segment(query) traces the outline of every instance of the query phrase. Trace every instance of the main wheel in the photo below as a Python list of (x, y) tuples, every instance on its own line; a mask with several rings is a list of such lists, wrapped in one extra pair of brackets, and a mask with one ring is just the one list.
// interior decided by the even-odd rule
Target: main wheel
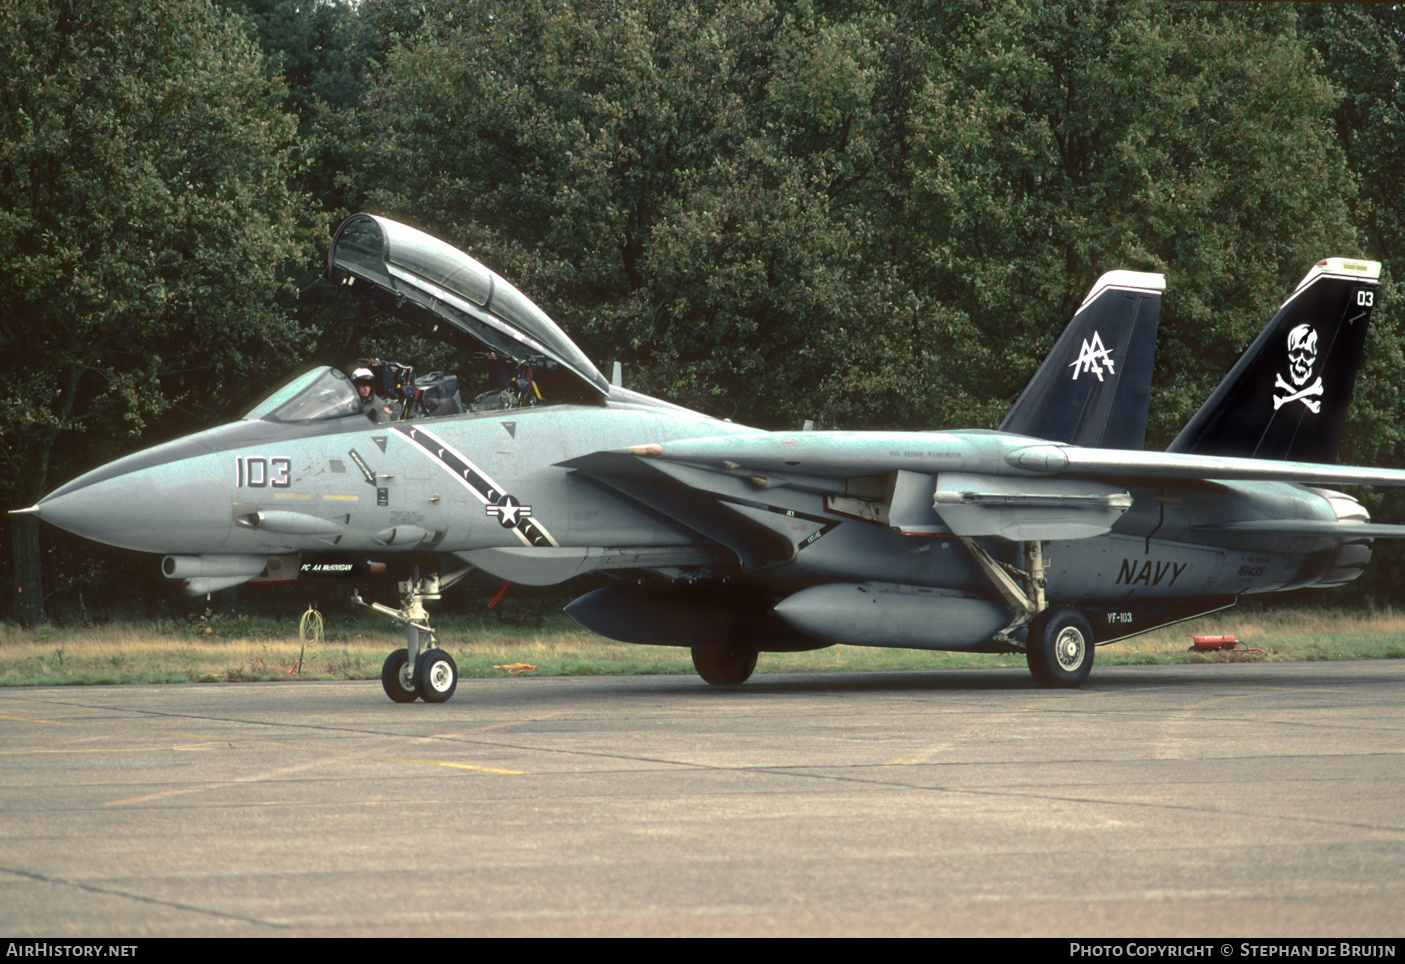
[(390, 699), (398, 703), (411, 703), (419, 696), (416, 689), (410, 678), (410, 669), (407, 649), (402, 648), (390, 653), (383, 664), (381, 679), (384, 691)]
[(431, 703), (441, 703), (447, 701), (455, 691), (457, 683), (457, 670), (455, 662), (447, 652), (438, 648), (431, 648), (420, 654), (416, 666), (415, 683), (422, 700)]
[(702, 679), (713, 685), (735, 686), (744, 683), (754, 671), (757, 661), (757, 651), (744, 649), (694, 647), (690, 651), (695, 668)]
[(1091, 625), (1082, 614), (1071, 608), (1047, 609), (1035, 618), (1029, 628), (1026, 648), (1027, 664), (1038, 685), (1048, 688), (1077, 688), (1086, 680), (1094, 661), (1094, 643)]

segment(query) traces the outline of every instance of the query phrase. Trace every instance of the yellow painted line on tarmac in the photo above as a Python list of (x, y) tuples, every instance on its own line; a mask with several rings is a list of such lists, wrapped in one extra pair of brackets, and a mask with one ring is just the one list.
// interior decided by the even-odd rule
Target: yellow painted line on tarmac
[(255, 783), (324, 765), (331, 761), (323, 759), (287, 767), (279, 768), (251, 776), (170, 789), (144, 795), (105, 802), (103, 806), (110, 807), (137, 804), (216, 789), (221, 789), (244, 784)]
[(74, 722), (57, 721), (42, 719), (13, 716), (0, 714), (0, 720), (7, 720), (19, 722), (26, 722), (39, 724), (56, 725), (79, 727), (91, 727), (93, 724)]
[(400, 762), (417, 763), (459, 769), (502, 775), (526, 775), (527, 771), (523, 771), (495, 768), (418, 758), (388, 758)]
[(330, 751), (330, 757), (288, 767), (284, 767), (247, 777), (230, 780), (209, 782), (193, 786), (168, 789), (154, 793), (105, 802), (102, 806), (109, 807), (128, 806), (165, 800), (180, 796), (260, 782), (323, 766), (333, 762), (331, 757), (354, 757), (400, 763), (422, 764), (504, 775), (524, 775), (525, 771), (506, 770), (430, 759), (383, 756), (343, 751)]
[(412, 763), (503, 775), (525, 775), (529, 771), (512, 770), (458, 763), (429, 758), (407, 757), (349, 751), (330, 750), (329, 753), (334, 756), (341, 756), (395, 763)]
[[(1254, 687), (1258, 689), (1274, 690), (1292, 692), (1311, 692), (1341, 694), (1348, 694), (1356, 691), (1345, 688), (1332, 688), (1286, 685), (1275, 685), (1273, 686)], [(1211, 686), (1224, 686), (1224, 680), (1201, 680), (1191, 680), (1189, 685), (1206, 687)], [(1197, 664), (1201, 665), (1213, 665), (1211, 664)]]
[[(937, 744), (917, 753), (895, 759), (883, 766), (905, 766), (918, 765), (929, 762), (940, 753), (952, 747), (954, 742), (946, 742)], [(1031, 702), (1011, 712), (1025, 713), (1035, 709), (1044, 708), (1045, 704), (1035, 702)], [(992, 725), (998, 725), (1000, 721), (998, 719), (989, 725), (983, 725), (982, 729), (990, 729)]]
[[(329, 750), (321, 747), (295, 747), (309, 752), (326, 753), (333, 757), (349, 757), (388, 762), (428, 765), (500, 775), (524, 775), (529, 771), (524, 771), (480, 766), (426, 758), (391, 756), (348, 751)], [(226, 740), (214, 740), (189, 744), (113, 749), (64, 749), (42, 750), (30, 748), (0, 751), (0, 755), (26, 754), (156, 752), (161, 750), (186, 751), (222, 745), (233, 746)], [(164, 794), (112, 802), (106, 805), (118, 805), (129, 802), (140, 802), (165, 795), (189, 792), (261, 779), (257, 777), (231, 781), (223, 781), (198, 787), (168, 791)], [(81, 728), (98, 728), (100, 724), (54, 721), (4, 715), (0, 715), (0, 720), (71, 726)], [(512, 724), (504, 723), (490, 725), (480, 729), (489, 729)], [(113, 733), (110, 724), (101, 724), (103, 729)], [(129, 732), (145, 734), (151, 731), (134, 730)], [(246, 742), (264, 743), (268, 741), (255, 740)], [(308, 765), (318, 765), (323, 760)]]
[(934, 756), (951, 747), (952, 743), (942, 743), (929, 748), (924, 752), (896, 759), (885, 765), (890, 766), (904, 766), (915, 765), (929, 762)]
[(112, 801), (106, 801), (101, 805), (105, 807), (112, 807), (132, 805), (150, 802), (160, 799), (164, 799), (191, 793), (200, 792), (232, 784), (213, 784), (194, 787), (180, 788), (153, 794)]
[[(159, 801), (190, 794), (222, 789), (240, 785), (260, 782), (331, 763), (331, 759), (323, 759), (291, 767), (282, 768), (253, 776), (224, 781), (218, 781), (187, 787), (175, 788), (154, 793), (104, 802), (103, 807), (128, 806)], [(340, 753), (333, 751), (331, 756), (346, 756), (402, 763), (424, 764), (504, 775), (524, 775), (525, 771), (506, 770), (427, 759), (380, 756), (348, 752)]]
[(36, 749), (0, 750), (0, 756), (9, 755), (52, 755), (75, 754), (128, 753), (156, 752), (161, 750), (180, 751), (202, 750), (207, 748), (228, 746), (227, 741), (212, 741), (204, 743), (166, 746), (148, 746), (121, 748)]
[[(147, 735), (176, 735), (202, 741), (208, 739), (207, 734), (178, 732), (174, 734), (163, 734), (155, 730), (147, 730), (131, 727), (115, 729), (110, 722), (77, 722), (59, 721), (11, 716), (0, 714), (0, 720), (8, 720), (40, 724), (59, 725), (79, 728), (100, 729), (109, 734), (120, 732)], [(2, 751), (5, 752), (44, 752), (33, 750), (26, 751)], [(228, 741), (209, 741), (213, 744), (224, 743)]]

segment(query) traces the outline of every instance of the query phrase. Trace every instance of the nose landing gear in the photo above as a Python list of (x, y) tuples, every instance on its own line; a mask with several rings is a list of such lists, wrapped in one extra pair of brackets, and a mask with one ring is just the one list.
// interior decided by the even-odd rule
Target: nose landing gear
[(430, 624), (425, 602), (439, 599), (442, 591), (473, 571), (475, 567), (465, 566), (446, 575), (415, 573), (410, 579), (399, 583), (402, 605), (398, 610), (382, 604), (363, 600), (358, 592), (352, 595), (352, 602), (405, 626), (407, 646), (390, 653), (382, 667), (381, 681), (384, 691), (391, 700), (398, 703), (409, 703), (418, 698), (430, 703), (441, 703), (448, 700), (456, 690), (458, 676), (456, 664), (451, 656), (439, 647), (436, 634)]

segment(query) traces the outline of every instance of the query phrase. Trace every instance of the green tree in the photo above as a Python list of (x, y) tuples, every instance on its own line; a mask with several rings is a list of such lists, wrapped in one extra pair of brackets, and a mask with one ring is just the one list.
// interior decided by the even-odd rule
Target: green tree
[(1167, 272), (1149, 442), (1164, 444), (1202, 400), (1309, 266), (1325, 255), (1361, 255), (1348, 214), (1354, 185), (1332, 127), (1338, 93), (1319, 75), (1291, 8), (1244, 5), (1083, 2), (1072, 4), (1028, 1), (943, 5), (943, 19), (927, 23), (940, 33), (945, 71), (935, 76), (929, 112), (913, 120), (921, 150), (911, 204), (924, 215), (913, 244), (936, 269), (926, 281), (935, 297), (973, 320), (970, 340), (960, 345), (974, 402), (955, 406), (959, 419), (995, 419), (1029, 377), (1094, 279), (1105, 270), (1124, 268)]
[(1150, 437), (1167, 442), (1309, 265), (1326, 254), (1361, 255), (1350, 219), (1355, 183), (1333, 129), (1339, 95), (1321, 74), (1292, 8), (1092, 2), (779, 4), (758, 0), (682, 4), (655, 2), (493, 4), (444, 0), (413, 41), (391, 52), (360, 113), (355, 177), (378, 209), (412, 218), (471, 249), (542, 301), (599, 358), (622, 357), (650, 388), (686, 402), (724, 396), (737, 416), (775, 426), (815, 414), (832, 425), (993, 425), (1025, 382), (1097, 274), (1117, 267), (1165, 271), (1170, 276)]
[(356, 4), (334, 0), (212, 0), (217, 7), (240, 16), (250, 37), (263, 53), (267, 72), (280, 76), (287, 87), (287, 104), (297, 115), (306, 131), (321, 102), (338, 110), (353, 106), (361, 97), (367, 52)]
[(1405, 11), (1395, 5), (1363, 6), (1312, 5), (1303, 9), (1304, 33), (1321, 58), (1321, 71), (1338, 89), (1342, 97), (1333, 115), (1337, 138), (1360, 189), (1352, 200), (1353, 221), (1359, 228), (1366, 255), (1384, 263), (1386, 277), (1363, 370), (1353, 422), (1356, 430), (1347, 441), (1353, 459), (1392, 464), (1405, 462), (1405, 400), (1399, 390), (1402, 361), (1400, 319), (1405, 293), (1405, 185), (1400, 176), (1405, 157)]
[[(68, 474), (111, 458), (147, 437), (149, 422), (181, 411), (197, 422), (225, 413), (233, 399), (245, 400), (244, 379), (259, 380), (300, 342), (299, 328), (278, 301), (281, 265), (306, 261), (303, 200), (289, 192), (288, 149), (296, 122), (281, 111), (282, 88), (266, 78), (261, 59), (238, 25), (201, 0), (16, 0), (0, 8), (0, 273), (8, 280), (0, 294), (0, 358), (7, 392), (0, 405), (7, 501), (30, 504)], [(40, 617), (37, 526), (33, 517), (17, 517), (13, 534), (19, 615), (30, 622)]]
[(894, 22), (879, 12), (833, 22), (810, 5), (748, 0), (683, 4), (646, 0), (605, 4), (533, 0), (511, 5), (459, 2), (440, 3), (415, 42), (392, 51), (359, 116), (357, 174), (376, 208), (419, 222), (461, 245), (525, 288), (600, 360), (623, 359), (631, 384), (727, 415), (778, 427), (813, 416), (827, 423), (914, 424), (928, 368), (920, 358), (932, 314), (908, 295), (882, 244), (884, 190), (900, 140), (883, 111), (892, 97)]
[[(1405, 316), (1405, 184), (1399, 176), (1405, 162), (1405, 12), (1399, 5), (1376, 5), (1312, 5), (1301, 8), (1305, 35), (1321, 59), (1321, 72), (1340, 90), (1341, 100), (1334, 115), (1338, 139), (1360, 188), (1353, 202), (1353, 222), (1358, 226), (1369, 256), (1383, 262), (1386, 274), (1357, 387), (1350, 426), (1343, 443), (1344, 462), (1405, 466), (1405, 398), (1400, 390), (1403, 371), (1401, 318)], [(1377, 542), (1373, 563), (1352, 587), (1354, 597), (1398, 601), (1401, 585), (1405, 583), (1405, 545), (1393, 540)], [(1405, 517), (1405, 493), (1392, 490), (1360, 493), (1375, 517), (1392, 522)]]

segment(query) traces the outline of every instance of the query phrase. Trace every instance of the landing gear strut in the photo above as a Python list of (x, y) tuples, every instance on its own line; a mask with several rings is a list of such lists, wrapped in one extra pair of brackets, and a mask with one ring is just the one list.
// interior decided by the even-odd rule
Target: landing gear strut
[[(994, 637), (996, 641), (1024, 651), (1031, 674), (1040, 686), (1048, 688), (1077, 688), (1087, 679), (1094, 660), (1095, 644), (1090, 622), (1079, 611), (1066, 607), (1050, 607), (1046, 596), (1047, 566), (1041, 541), (1026, 541), (1023, 546), (1025, 570), (997, 561), (970, 538), (960, 537), (1015, 614), (1013, 621)], [(1021, 647), (1013, 633), (1027, 625), (1026, 642)]]
[(391, 700), (398, 703), (409, 703), (418, 698), (431, 703), (443, 703), (453, 695), (457, 684), (457, 668), (452, 657), (438, 646), (437, 636), (429, 623), (425, 602), (438, 600), (442, 591), (473, 571), (475, 567), (465, 566), (446, 575), (435, 573), (422, 575), (417, 569), (410, 579), (399, 583), (402, 605), (398, 610), (382, 604), (363, 600), (357, 592), (352, 594), (352, 602), (406, 626), (406, 647), (392, 652), (383, 665), (381, 677), (383, 689)]
[(1036, 618), (1048, 606), (1045, 594), (1046, 571), (1041, 542), (1036, 540), (1024, 542), (1023, 547), (1026, 569), (1022, 570), (994, 558), (969, 537), (957, 537), (971, 553), (992, 584), (1015, 613), (1013, 621), (994, 636), (995, 641), (1009, 645), (1013, 648), (1022, 648), (1013, 634)]

